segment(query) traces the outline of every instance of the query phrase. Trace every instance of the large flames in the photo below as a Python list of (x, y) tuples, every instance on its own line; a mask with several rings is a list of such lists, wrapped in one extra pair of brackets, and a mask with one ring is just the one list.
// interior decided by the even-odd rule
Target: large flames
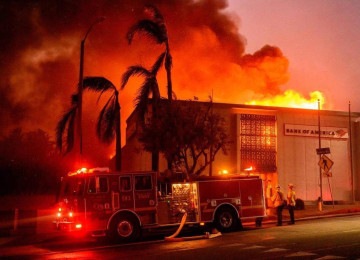
[[(55, 125), (63, 113), (69, 109), (71, 94), (76, 91), (78, 78), (80, 42), (90, 24), (96, 17), (107, 16), (106, 21), (93, 29), (86, 41), (84, 64), (84, 76), (104, 76), (119, 87), (121, 77), (128, 67), (137, 64), (150, 68), (165, 49), (142, 35), (137, 35), (132, 44), (128, 45), (125, 36), (128, 29), (140, 19), (149, 18), (142, 12), (147, 0), (126, 0), (120, 1), (89, 0), (85, 5), (82, 1), (65, 3), (53, 8), (48, 8), (48, 4), (30, 4), (26, 7), (16, 8), (11, 5), (5, 5), (9, 25), (18, 23), (18, 10), (22, 10), (22, 26), (8, 27), (6, 46), (3, 46), (3, 66), (0, 72), (4, 83), (0, 87), (1, 103), (0, 122), (4, 122), (0, 131), (0, 135), (15, 127), (45, 129), (53, 138)], [(301, 83), (289, 81), (289, 60), (279, 47), (266, 45), (253, 53), (248, 53), (246, 49), (246, 38), (241, 34), (238, 16), (228, 13), (226, 1), (218, 0), (190, 1), (178, 0), (166, 1), (152, 0), (165, 17), (173, 61), (172, 75), (173, 89), (178, 100), (187, 100), (196, 96), (199, 100), (208, 101), (210, 94), (214, 102), (316, 109), (320, 98), (320, 104), (324, 106), (324, 94), (316, 90), (307, 96), (300, 94)], [(84, 133), (84, 146), (85, 154), (97, 152), (102, 156), (94, 129), (99, 112), (107, 100), (105, 96), (86, 92), (83, 98), (83, 129), (88, 129)], [(125, 140), (126, 119), (134, 109), (134, 100), (143, 81), (142, 77), (130, 79), (127, 85), (120, 93), (122, 140)], [(162, 68), (157, 75), (161, 95), (166, 98), (166, 73)], [(296, 89), (285, 91), (286, 87)], [(105, 149), (114, 151), (113, 147)]]
[(287, 107), (295, 108), (310, 109), (318, 109), (319, 103), (320, 100), (320, 108), (324, 104), (325, 100), (323, 93), (319, 91), (314, 91), (309, 94), (309, 98), (304, 97), (299, 93), (293, 90), (286, 90), (283, 94), (279, 95), (271, 96), (272, 97), (257, 100), (253, 100), (245, 103), (251, 105), (261, 105), (268, 106)]

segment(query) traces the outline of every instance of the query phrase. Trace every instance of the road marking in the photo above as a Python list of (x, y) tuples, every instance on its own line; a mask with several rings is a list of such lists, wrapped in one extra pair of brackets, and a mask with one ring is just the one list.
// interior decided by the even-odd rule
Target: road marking
[(321, 260), (336, 259), (345, 259), (346, 257), (339, 256), (327, 255), (328, 256), (320, 257), (320, 258), (316, 258), (316, 260), (320, 260), (321, 259)]
[(357, 229), (353, 229), (355, 230), (346, 230), (341, 232), (346, 233), (350, 233), (355, 232), (359, 232), (359, 230)]
[(285, 257), (298, 257), (309, 256), (313, 256), (318, 254), (316, 254), (308, 252), (300, 251), (292, 254), (290, 254)]
[(270, 249), (263, 252), (269, 253), (267, 252), (280, 252), (287, 251), (290, 249), (280, 248), (274, 248)]
[(232, 247), (239, 246), (243, 246), (246, 244), (240, 243), (235, 243), (233, 244), (229, 244), (221, 246), (222, 247)]
[(255, 245), (253, 246), (251, 246), (243, 248), (241, 248), (247, 250), (256, 249), (265, 248), (265, 246), (261, 246)]

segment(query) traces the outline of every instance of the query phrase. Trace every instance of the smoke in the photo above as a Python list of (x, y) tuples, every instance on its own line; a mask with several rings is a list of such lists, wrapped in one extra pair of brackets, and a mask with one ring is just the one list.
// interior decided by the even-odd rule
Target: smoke
[[(141, 35), (136, 36), (132, 45), (128, 45), (125, 35), (130, 26), (144, 17), (143, 7), (149, 1), (141, 0), (94, 0), (64, 1), (18, 0), (16, 1), (1, 1), (0, 6), (0, 73), (2, 80), (0, 84), (0, 122), (2, 126), (0, 135), (12, 128), (20, 126), (24, 129), (42, 128), (53, 136), (57, 121), (70, 104), (70, 95), (75, 92), (78, 79), (80, 43), (92, 23), (100, 16), (106, 17), (105, 21), (95, 25), (87, 37), (85, 44), (85, 55), (84, 76), (104, 76), (119, 87), (121, 76), (128, 66), (139, 64), (150, 67), (163, 48)], [(205, 101), (212, 92), (215, 102), (243, 103), (251, 100), (281, 94), (280, 86), (288, 81), (288, 61), (279, 48), (265, 45), (262, 49), (252, 54), (245, 54), (246, 40), (239, 28), (240, 19), (226, 9), (227, 0), (155, 0), (150, 2), (157, 6), (165, 18), (173, 61), (173, 89), (178, 99), (188, 99), (196, 96)], [(92, 143), (96, 118), (104, 98), (97, 104), (98, 96), (87, 94), (84, 106), (86, 135)], [(122, 122), (122, 129), (125, 129), (125, 121), (133, 109), (133, 102), (141, 79), (131, 79), (120, 95)], [(166, 96), (166, 82), (165, 71), (159, 74), (160, 89), (162, 96)]]

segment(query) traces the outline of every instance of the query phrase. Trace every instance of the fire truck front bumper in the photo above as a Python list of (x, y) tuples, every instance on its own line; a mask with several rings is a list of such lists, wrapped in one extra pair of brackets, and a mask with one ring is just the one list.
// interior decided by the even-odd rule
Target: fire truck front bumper
[(53, 221), (54, 228), (57, 230), (64, 231), (78, 231), (82, 230), (82, 225), (73, 221), (61, 220), (57, 220)]

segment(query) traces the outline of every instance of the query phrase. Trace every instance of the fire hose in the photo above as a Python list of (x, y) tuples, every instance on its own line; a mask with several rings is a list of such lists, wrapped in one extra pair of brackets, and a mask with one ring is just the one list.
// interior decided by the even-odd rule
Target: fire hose
[(170, 240), (175, 238), (181, 231), (186, 221), (187, 216), (187, 212), (186, 211), (182, 217), (182, 219), (180, 225), (174, 234), (170, 235), (172, 236), (165, 237), (165, 240)]
[(216, 237), (221, 236), (221, 232), (218, 232), (214, 234), (209, 234), (211, 233), (207, 232), (203, 235), (194, 236), (188, 237), (177, 237), (178, 235), (181, 231), (184, 226), (187, 217), (187, 213), (185, 212), (182, 218), (180, 225), (174, 234), (173, 234), (169, 236), (165, 237), (165, 241), (177, 242), (182, 241), (190, 240), (203, 239), (207, 239)]

